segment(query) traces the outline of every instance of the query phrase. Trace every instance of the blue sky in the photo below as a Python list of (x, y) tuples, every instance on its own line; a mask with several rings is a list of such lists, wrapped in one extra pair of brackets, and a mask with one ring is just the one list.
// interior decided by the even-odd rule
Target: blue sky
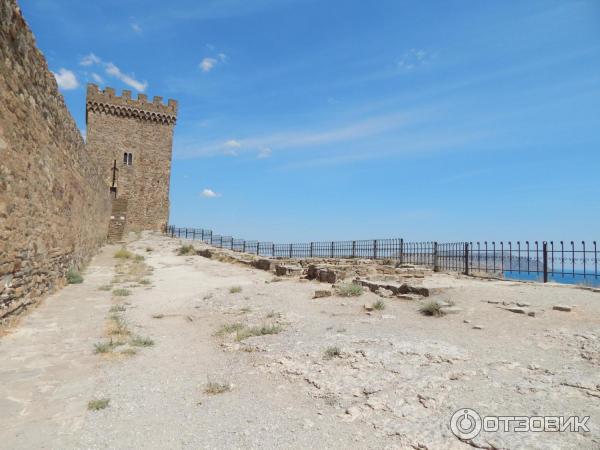
[(600, 220), (600, 1), (380, 1), (252, 0), (189, 1), (95, 1), (21, 0), (21, 7), (81, 129), (85, 127), (85, 83), (91, 82), (179, 100), (180, 109), (175, 138), (171, 186), (171, 223), (202, 227), (238, 237), (280, 242), (397, 237), (413, 240), (597, 239)]

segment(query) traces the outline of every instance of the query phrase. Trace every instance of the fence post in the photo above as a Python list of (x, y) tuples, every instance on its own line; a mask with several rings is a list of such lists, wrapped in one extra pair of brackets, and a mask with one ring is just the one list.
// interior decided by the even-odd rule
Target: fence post
[[(547, 243), (545, 240), (543, 243), (543, 282), (546, 283), (548, 282), (548, 258)], [(584, 257), (585, 259), (585, 254)]]
[(403, 265), (404, 261), (404, 251), (403, 246), (404, 248), (404, 242), (402, 237), (400, 240), (400, 255), (399, 259), (400, 265)]
[(356, 241), (352, 241), (352, 258), (356, 258)]
[(331, 258), (334, 258), (334, 241), (332, 241), (331, 244), (331, 249), (330, 253)]
[(290, 244), (289, 247), (289, 256), (290, 260), (292, 258), (293, 248), (293, 244)]
[(464, 247), (464, 273), (465, 275), (469, 275), (469, 244), (465, 242)]
[(440, 268), (439, 269), (438, 252), (438, 244), (439, 243), (435, 242), (433, 244), (433, 268), (434, 272), (439, 272)]
[(313, 256), (313, 247), (314, 243), (312, 242), (310, 242), (310, 258), (314, 257)]
[(211, 230), (210, 237), (210, 245), (213, 246), (213, 233)]
[(247, 252), (246, 251), (246, 242), (247, 241), (243, 240), (243, 253)]
[(377, 259), (377, 239), (373, 240), (373, 259)]

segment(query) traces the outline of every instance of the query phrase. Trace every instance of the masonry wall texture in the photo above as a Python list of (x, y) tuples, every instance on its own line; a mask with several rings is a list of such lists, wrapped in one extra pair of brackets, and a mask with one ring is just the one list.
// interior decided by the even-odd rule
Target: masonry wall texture
[(96, 85), (90, 84), (87, 88), (86, 113), (88, 150), (94, 155), (107, 183), (115, 188), (114, 198), (121, 201), (114, 205), (110, 229), (116, 229), (121, 225), (125, 226), (123, 231), (161, 230), (167, 225), (169, 214), (169, 189), (173, 134), (177, 112), (177, 102), (169, 99), (168, 104), (163, 104), (161, 97), (154, 97), (151, 103), (144, 94), (138, 94), (137, 99), (131, 99), (131, 91), (124, 90), (121, 96), (117, 96), (113, 88), (106, 88), (101, 92)]
[(92, 154), (85, 146), (79, 131), (65, 104), (54, 77), (48, 68), (45, 58), (37, 48), (32, 34), (14, 0), (0, 0), (0, 319), (34, 302), (65, 283), (65, 274), (70, 267), (83, 265), (106, 239), (111, 206), (109, 189), (104, 172), (100, 173)]

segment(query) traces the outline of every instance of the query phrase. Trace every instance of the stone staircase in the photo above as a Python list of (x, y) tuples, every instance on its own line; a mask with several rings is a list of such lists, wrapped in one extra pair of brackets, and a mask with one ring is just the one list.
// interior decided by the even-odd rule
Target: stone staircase
[(127, 207), (128, 203), (126, 198), (117, 198), (113, 199), (111, 216), (108, 231), (108, 239), (109, 243), (121, 242), (122, 240), (125, 228), (127, 215)]

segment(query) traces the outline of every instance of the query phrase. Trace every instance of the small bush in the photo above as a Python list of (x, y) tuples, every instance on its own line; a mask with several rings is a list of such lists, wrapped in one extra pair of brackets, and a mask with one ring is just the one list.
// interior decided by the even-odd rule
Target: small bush
[(117, 315), (111, 315), (111, 319), (113, 323), (109, 331), (109, 335), (128, 335), (129, 332), (126, 321)]
[(112, 345), (109, 344), (111, 343), (100, 342), (102, 343), (95, 343), (94, 346), (95, 351), (93, 352), (102, 354), (105, 353), (112, 351)]
[(102, 285), (104, 286), (100, 286), (98, 289), (102, 291), (110, 291), (112, 289), (112, 285)]
[(229, 334), (240, 331), (240, 330), (244, 329), (244, 325), (243, 324), (238, 322), (239, 323), (228, 324), (222, 325), (219, 329), (215, 334), (219, 336), (223, 336), (224, 335)]
[(208, 382), (204, 390), (205, 393), (211, 395), (215, 395), (230, 391), (232, 386), (228, 383), (221, 383), (209, 381)]
[(363, 288), (361, 285), (353, 283), (345, 283), (337, 286), (336, 291), (337, 295), (344, 297), (359, 296), (363, 294)]
[(101, 410), (107, 408), (111, 399), (103, 398), (102, 399), (98, 399), (90, 400), (87, 405), (88, 409), (88, 410), (95, 411)]
[(75, 269), (74, 268), (70, 268), (67, 273), (66, 276), (68, 284), (79, 284), (83, 282), (83, 278), (79, 272)]
[(241, 341), (250, 337), (268, 335), (276, 334), (280, 333), (283, 329), (283, 327), (277, 324), (267, 325), (251, 327), (247, 327), (237, 331), (236, 340)]
[(109, 312), (112, 313), (124, 312), (126, 309), (127, 308), (123, 305), (115, 305), (110, 308)]
[(111, 293), (115, 296), (129, 296), (131, 293), (132, 292), (127, 289), (121, 288), (117, 289), (114, 289)]
[(145, 257), (142, 255), (135, 255), (135, 261), (136, 261), (140, 262), (145, 260)]
[(384, 310), (385, 308), (385, 304), (382, 300), (378, 300), (372, 305), (374, 310)]
[(242, 292), (242, 287), (240, 286), (233, 286), (229, 288), (229, 291), (231, 294), (238, 293)]
[(341, 355), (341, 351), (339, 347), (335, 346), (330, 346), (332, 347), (328, 347), (324, 352), (324, 355), (325, 359), (331, 359), (335, 357), (339, 357)]
[(141, 347), (149, 347), (154, 345), (154, 341), (151, 339), (147, 337), (136, 336), (131, 339), (130, 344), (134, 346)]
[(196, 251), (193, 245), (189, 244), (190, 245), (183, 245), (177, 249), (177, 254), (181, 256), (188, 255), (195, 255)]
[(151, 283), (151, 281), (147, 279), (143, 279), (139, 281), (139, 284), (144, 285), (150, 285)]
[(164, 314), (160, 313), (161, 314), (156, 314), (152, 315), (152, 318), (157, 319), (162, 319), (164, 316)]
[(430, 301), (426, 303), (419, 309), (420, 313), (427, 316), (434, 316), (438, 317), (443, 315), (440, 304), (434, 301)]
[(146, 252), (152, 252), (153, 250), (153, 248), (151, 247), (146, 247)]
[(115, 258), (122, 259), (129, 259), (133, 257), (133, 253), (128, 250), (124, 247), (121, 248), (121, 249), (117, 251), (114, 255)]

